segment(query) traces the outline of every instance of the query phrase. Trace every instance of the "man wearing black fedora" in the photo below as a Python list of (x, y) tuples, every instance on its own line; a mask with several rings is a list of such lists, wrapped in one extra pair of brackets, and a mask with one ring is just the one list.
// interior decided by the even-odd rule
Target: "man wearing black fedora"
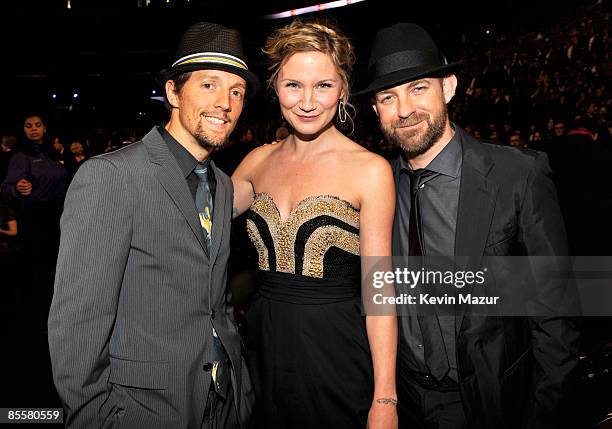
[[(380, 30), (375, 38), (369, 63), (370, 84), (357, 94), (369, 94), (385, 137), (401, 149), (401, 155), (392, 161), (397, 191), (396, 213), (393, 230), (393, 255), (423, 258), (427, 256), (457, 257), (454, 264), (465, 271), (478, 269), (484, 257), (519, 255), (533, 256), (568, 255), (564, 228), (546, 156), (542, 153), (481, 143), (448, 120), (447, 106), (456, 92), (458, 63), (448, 64), (425, 29), (413, 24), (397, 24)], [(577, 330), (564, 311), (567, 284), (562, 281), (546, 281), (536, 284), (538, 299), (544, 300), (536, 317), (475, 316), (456, 306), (450, 314), (424, 314), (415, 306), (398, 309), (401, 330), (398, 360), (398, 414), (402, 428), (529, 428), (560, 427), (561, 409), (568, 390), (570, 377), (577, 363)]]
[(64, 406), (66, 427), (79, 428), (246, 428), (252, 405), (252, 388), (241, 352), (241, 342), (234, 322), (226, 285), (233, 189), (230, 179), (209, 160), (211, 153), (223, 146), (235, 126), (246, 99), (257, 90), (258, 79), (247, 67), (238, 32), (216, 24), (202, 22), (188, 28), (181, 40), (172, 65), (160, 73), (172, 114), (166, 126), (153, 128), (142, 140), (115, 152), (92, 158), (81, 167), (70, 187), (61, 224), (62, 234), (53, 302), (49, 318), (49, 340), (55, 384)]

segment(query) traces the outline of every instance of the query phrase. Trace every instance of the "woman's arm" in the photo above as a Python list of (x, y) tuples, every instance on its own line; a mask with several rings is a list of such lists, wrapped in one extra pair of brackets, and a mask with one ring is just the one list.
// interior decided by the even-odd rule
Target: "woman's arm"
[[(395, 208), (395, 191), (392, 171), (387, 161), (378, 156), (371, 156), (364, 169), (360, 186), (360, 249), (362, 260), (362, 289), (364, 300), (370, 299), (372, 286), (370, 281), (372, 269), (387, 271), (392, 271), (391, 254), (392, 227)], [(373, 400), (368, 419), (368, 428), (397, 428), (396, 358), (398, 337), (397, 318), (394, 307), (376, 308), (364, 302), (366, 309), (366, 326), (372, 357), (375, 383)], [(385, 290), (379, 290), (384, 294), (394, 294), (394, 285), (388, 285)]]
[(233, 218), (237, 217), (249, 209), (253, 201), (254, 191), (254, 187), (252, 181), (253, 174), (256, 167), (262, 158), (262, 147), (258, 147), (253, 150), (244, 158), (231, 177), (234, 189), (233, 208)]

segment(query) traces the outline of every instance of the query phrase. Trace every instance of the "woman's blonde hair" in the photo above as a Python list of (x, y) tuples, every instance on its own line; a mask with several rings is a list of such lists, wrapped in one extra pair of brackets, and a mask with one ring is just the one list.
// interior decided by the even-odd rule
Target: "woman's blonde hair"
[(269, 88), (274, 90), (280, 69), (293, 54), (300, 52), (310, 52), (315, 51), (324, 53), (329, 55), (341, 78), (342, 82), (343, 96), (340, 101), (338, 116), (340, 124), (344, 124), (348, 118), (353, 127), (352, 114), (348, 114), (347, 108), (354, 112), (354, 107), (348, 102), (350, 95), (350, 78), (355, 60), (354, 50), (348, 37), (329, 24), (322, 24), (318, 22), (307, 22), (297, 19), (289, 24), (276, 30), (268, 38), (262, 51), (268, 57), (268, 69), (271, 74), (267, 82)]

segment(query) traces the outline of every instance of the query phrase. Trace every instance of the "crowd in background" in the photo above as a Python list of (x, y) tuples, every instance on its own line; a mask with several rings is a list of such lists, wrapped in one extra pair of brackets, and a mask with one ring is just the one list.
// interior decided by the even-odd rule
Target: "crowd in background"
[[(561, 19), (554, 25), (524, 33), (495, 34), (494, 27), (486, 30), (487, 37), (463, 42), (460, 48), (464, 65), (460, 73), (457, 93), (449, 105), (450, 119), (478, 138), (493, 143), (547, 151), (553, 169), (573, 253), (585, 255), (610, 254), (610, 237), (598, 231), (612, 213), (607, 164), (611, 151), (611, 124), (609, 116), (612, 100), (608, 91), (612, 70), (609, 28), (611, 12), (604, 2), (597, 2)], [(0, 248), (7, 262), (18, 247), (37, 248), (29, 240), (41, 240), (47, 235), (34, 225), (19, 225), (19, 211), (23, 218), (25, 195), (17, 191), (15, 177), (25, 168), (23, 160), (40, 158), (65, 170), (65, 178), (56, 176), (57, 189), (51, 189), (53, 182), (47, 183), (42, 195), (36, 185), (28, 201), (34, 200), (39, 204), (62, 200), (67, 186), (79, 167), (88, 157), (115, 150), (135, 142), (142, 130), (134, 126), (113, 130), (98, 126), (86, 135), (68, 137), (56, 134), (43, 113), (24, 113), (24, 132), (19, 135), (2, 135), (0, 156), (0, 183), (3, 183), (0, 216)], [(256, 146), (280, 140), (289, 133), (278, 111), (269, 112), (274, 102), (263, 106), (247, 109), (227, 147), (214, 155), (215, 162), (230, 175), (245, 155)], [(356, 114), (351, 137), (367, 148), (388, 158), (396, 156), (398, 150), (383, 139), (368, 99), (353, 98)], [(25, 123), (35, 117), (41, 124), (40, 136), (32, 139)], [(586, 183), (590, 192), (583, 192)]]

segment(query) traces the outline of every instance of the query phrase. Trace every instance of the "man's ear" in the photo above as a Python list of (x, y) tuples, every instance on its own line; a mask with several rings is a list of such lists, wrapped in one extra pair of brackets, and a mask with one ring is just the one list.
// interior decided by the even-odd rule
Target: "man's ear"
[(372, 107), (377, 117), (378, 116), (379, 116), (376, 104), (375, 105), (374, 101), (372, 101)]
[(166, 97), (168, 101), (169, 104), (174, 108), (178, 108), (180, 100), (178, 95), (175, 90), (174, 80), (168, 80), (165, 84)]
[(443, 78), (442, 84), (443, 88), (443, 92), (446, 105), (451, 101), (455, 94), (456, 88), (458, 83), (456, 75), (452, 74)]

